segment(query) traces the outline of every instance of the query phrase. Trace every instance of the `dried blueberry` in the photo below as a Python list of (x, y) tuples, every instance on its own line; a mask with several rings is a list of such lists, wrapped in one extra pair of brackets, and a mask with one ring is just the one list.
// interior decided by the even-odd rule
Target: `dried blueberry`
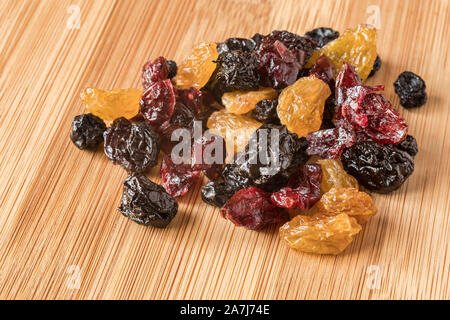
[(380, 55), (377, 55), (376, 60), (374, 62), (373, 67), (369, 75), (367, 76), (370, 77), (371, 77), (375, 75), (375, 74), (381, 67), (382, 62), (380, 57), (378, 56)]
[(306, 37), (313, 40), (317, 43), (318, 47), (321, 48), (327, 44), (329, 42), (338, 38), (339, 36), (339, 32), (334, 30), (330, 28), (321, 27), (312, 30), (305, 33), (305, 37)]
[(394, 146), (395, 147), (400, 150), (403, 151), (407, 152), (410, 156), (415, 157), (418, 152), (418, 145), (416, 140), (413, 136), (409, 135), (407, 135), (405, 139), (405, 140)]
[(218, 181), (210, 181), (202, 188), (201, 193), (202, 200), (207, 203), (211, 205), (216, 206), (220, 208), (225, 204), (234, 193), (234, 189), (224, 182)]
[(177, 72), (177, 65), (175, 61), (171, 60), (167, 60), (168, 71), (168, 78), (170, 79), (176, 76)]
[(397, 79), (394, 84), (395, 91), (399, 97), (401, 105), (406, 108), (410, 108), (419, 107), (425, 104), (427, 101), (426, 85), (423, 79), (419, 76), (411, 72), (406, 71), (401, 73)]
[(103, 141), (103, 134), (106, 129), (106, 125), (102, 119), (94, 115), (89, 113), (90, 114), (82, 114), (75, 117), (72, 123), (72, 130), (70, 134), (70, 137), (75, 146), (81, 150), (94, 148)]

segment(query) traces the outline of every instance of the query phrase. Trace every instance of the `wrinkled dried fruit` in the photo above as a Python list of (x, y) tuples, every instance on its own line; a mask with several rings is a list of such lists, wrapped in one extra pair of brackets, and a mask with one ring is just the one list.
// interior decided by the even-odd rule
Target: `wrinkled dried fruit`
[(356, 219), (360, 225), (367, 222), (372, 216), (376, 214), (377, 210), (370, 195), (364, 192), (361, 192), (354, 188), (332, 188), (319, 199), (321, 200), (317, 203), (317, 207), (320, 213), (329, 216), (334, 216), (340, 214), (345, 214)]
[(233, 189), (228, 185), (224, 182), (218, 181), (210, 181), (202, 188), (201, 195), (203, 201), (209, 204), (220, 208), (224, 206), (225, 204), (231, 197), (234, 193), (234, 189)]
[(369, 77), (373, 77), (376, 73), (381, 67), (382, 63), (381, 58), (377, 55), (376, 59), (373, 65), (373, 67), (368, 77), (369, 79)]
[(304, 36), (315, 41), (317, 44), (319, 48), (321, 48), (327, 44), (329, 42), (338, 38), (339, 36), (339, 32), (334, 30), (330, 28), (320, 27), (307, 32), (306, 32)]
[(136, 89), (124, 89), (102, 90), (95, 88), (85, 88), (80, 95), (82, 103), (86, 105), (86, 110), (106, 121), (112, 121), (118, 118), (123, 117), (130, 119), (137, 115), (139, 112), (139, 101), (143, 91)]
[(155, 83), (161, 81), (168, 79), (169, 71), (167, 62), (164, 57), (160, 57), (152, 61), (148, 61), (143, 67), (142, 74), (142, 83), (145, 90), (147, 89)]
[(397, 79), (394, 84), (395, 91), (399, 97), (401, 105), (406, 108), (410, 108), (419, 107), (425, 104), (427, 101), (426, 85), (423, 79), (419, 76), (411, 72), (405, 71), (399, 75)]
[(231, 197), (222, 208), (221, 211), (222, 216), (232, 222), (237, 226), (242, 226), (251, 230), (259, 230), (270, 224), (288, 221), (288, 214), (282, 209), (275, 206), (269, 201), (270, 194), (256, 187), (252, 187), (250, 188), (240, 190)]
[(177, 164), (173, 163), (172, 159), (170, 154), (167, 154), (162, 161), (161, 169), (160, 173), (162, 184), (167, 193), (174, 197), (182, 196), (188, 192), (189, 188), (195, 184), (198, 180), (200, 176), (200, 171), (195, 170), (190, 163), (183, 163)]
[(228, 112), (236, 114), (243, 114), (247, 113), (255, 108), (257, 103), (263, 100), (272, 99), (276, 98), (278, 94), (274, 89), (270, 88), (265, 88), (261, 87), (256, 91), (246, 91), (248, 92), (238, 91), (228, 92), (222, 95), (222, 102)]
[(131, 175), (125, 181), (123, 187), (123, 193), (120, 206), (118, 208), (121, 213), (133, 221), (146, 226), (151, 225), (155, 227), (162, 228), (166, 227), (175, 216), (178, 210), (178, 204), (175, 199), (165, 192), (164, 188), (152, 182), (144, 175)]
[(358, 180), (358, 182), (369, 190), (380, 193), (388, 193), (399, 188), (414, 170), (414, 160), (408, 153), (401, 151), (390, 145), (382, 145), (372, 141), (363, 141), (357, 143), (352, 147), (343, 152), (341, 158), (344, 168), (347, 172)]
[(319, 130), (322, 120), (322, 115), (324, 108), (325, 101), (331, 93), (329, 86), (319, 79), (314, 76), (300, 78), (292, 85), (283, 90), (278, 99), (277, 114), (282, 124), (286, 125), (289, 131), (295, 133), (300, 137), (305, 137), (309, 133)]
[(222, 136), (226, 140), (227, 154), (231, 156), (235, 153), (243, 150), (247, 144), (250, 136), (263, 124), (253, 119), (242, 115), (237, 115), (232, 113), (228, 113), (225, 109), (212, 113), (207, 122), (207, 126), (212, 133)]
[(254, 51), (257, 46), (260, 42), (263, 37), (263, 36), (257, 33), (250, 39), (240, 38), (230, 38), (226, 40), (222, 43), (217, 44), (217, 51), (221, 54), (225, 52), (240, 50), (245, 52), (249, 52)]
[(372, 69), (377, 55), (376, 49), (377, 37), (377, 33), (376, 28), (368, 25), (359, 25), (358, 27), (348, 29), (338, 38), (330, 42), (322, 48), (314, 52), (311, 58), (307, 63), (305, 67), (310, 68), (322, 54), (325, 54), (333, 63), (337, 70), (341, 70), (344, 63), (348, 63), (354, 66), (360, 77), (363, 82), (366, 80)]
[(346, 214), (339, 214), (335, 216), (327, 216), (320, 214), (310, 216), (299, 215), (295, 217), (280, 228), (280, 237), (292, 248), (305, 252), (320, 254), (340, 254), (352, 242), (354, 237), (360, 232), (362, 228), (357, 222), (355, 218), (350, 217)]
[(89, 113), (90, 114), (85, 114), (77, 115), (74, 119), (72, 123), (72, 130), (70, 134), (70, 137), (75, 146), (81, 150), (94, 148), (103, 141), (103, 134), (106, 129), (106, 126), (102, 119)]
[(104, 150), (106, 155), (114, 164), (118, 164), (128, 171), (137, 173), (146, 171), (157, 164), (160, 145), (159, 137), (150, 124), (146, 122), (140, 122), (132, 123), (124, 118), (119, 118), (114, 121), (112, 125), (104, 134)]
[(167, 60), (166, 62), (168, 67), (169, 72), (168, 74), (168, 78), (171, 79), (176, 76), (177, 72), (177, 65), (175, 61), (171, 60)]
[(194, 87), (197, 89), (203, 88), (208, 82), (216, 68), (216, 63), (214, 62), (218, 57), (218, 53), (216, 49), (216, 43), (201, 43), (193, 48), (191, 53), (178, 67), (177, 75), (174, 79), (177, 86), (182, 89), (186, 89), (190, 87)]
[(274, 99), (272, 100), (262, 100), (257, 103), (252, 113), (252, 117), (257, 120), (261, 122), (271, 123), (276, 124), (280, 124), (280, 122), (277, 113), (278, 99)]
[(217, 180), (221, 175), (222, 169), (225, 162), (226, 154), (226, 148), (224, 140), (221, 136), (210, 134), (205, 134), (194, 142), (191, 153), (192, 153), (192, 165), (194, 169), (199, 171), (202, 170), (205, 175), (211, 180)]
[(384, 89), (384, 86), (370, 87), (362, 85), (352, 66), (345, 63), (343, 69), (339, 74), (336, 81), (336, 96), (337, 112), (334, 119), (334, 123), (337, 127), (341, 126), (345, 127), (350, 125), (356, 131), (359, 140), (373, 140), (379, 143), (386, 144), (397, 144), (406, 138), (408, 127), (405, 120), (393, 108), (389, 101), (381, 94), (375, 93)]
[(324, 55), (322, 55), (315, 63), (311, 69), (309, 71), (309, 75), (314, 75), (315, 77), (320, 79), (329, 85), (331, 90), (335, 89), (334, 88), (335, 83), (334, 78), (336, 70), (335, 70), (334, 66), (328, 57)]
[(334, 159), (339, 158), (341, 154), (344, 149), (352, 146), (356, 141), (356, 136), (354, 130), (343, 127), (330, 129), (321, 130), (308, 134), (306, 138), (308, 142), (308, 147), (307, 151), (308, 155), (317, 155), (323, 158), (329, 158)]
[(413, 136), (409, 135), (407, 135), (405, 139), (403, 141), (396, 145), (394, 145), (394, 147), (402, 151), (403, 151), (407, 152), (410, 156), (415, 157), (418, 152), (418, 145), (416, 140)]
[(340, 161), (336, 159), (320, 159), (316, 162), (321, 165), (322, 169), (321, 194), (328, 192), (331, 188), (354, 188), (358, 190), (359, 186), (357, 180), (346, 172), (343, 167)]
[(310, 39), (296, 35), (287, 31), (274, 31), (262, 39), (256, 50), (259, 61), (258, 73), (261, 79), (261, 85), (268, 87), (272, 87), (276, 89), (281, 89), (294, 83), (296, 80), (300, 70), (316, 48), (316, 43)]
[(311, 165), (306, 165), (301, 168), (290, 177), (287, 186), (276, 192), (272, 193), (271, 198), (272, 203), (279, 207), (290, 209), (299, 208), (303, 210), (309, 209), (310, 207), (320, 199), (320, 187), (322, 176), (321, 166), (313, 164)]
[(146, 120), (148, 122), (152, 124), (156, 129), (164, 123), (169, 121), (174, 111), (176, 97), (173, 86), (170, 80), (163, 80), (165, 81), (160, 81), (154, 84), (147, 89), (142, 96), (140, 103), (140, 112)]

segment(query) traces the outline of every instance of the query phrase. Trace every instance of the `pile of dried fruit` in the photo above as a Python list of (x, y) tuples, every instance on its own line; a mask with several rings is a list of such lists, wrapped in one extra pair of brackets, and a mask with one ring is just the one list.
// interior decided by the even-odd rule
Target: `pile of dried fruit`
[[(189, 57), (179, 64), (161, 57), (146, 63), (142, 71), (142, 89), (108, 90), (86, 88), (80, 96), (89, 113), (76, 116), (72, 124), (71, 139), (79, 149), (94, 148), (104, 140), (104, 152), (113, 163), (122, 166), (130, 175), (125, 181), (119, 210), (124, 215), (139, 224), (166, 227), (179, 210), (176, 198), (184, 195), (200, 180), (202, 173), (211, 180), (202, 188), (201, 197), (206, 203), (219, 207), (221, 215), (238, 226), (256, 230), (275, 223), (285, 223), (280, 230), (281, 238), (290, 246), (301, 251), (323, 254), (337, 254), (343, 251), (377, 210), (369, 194), (359, 189), (382, 193), (397, 190), (414, 171), (414, 156), (418, 153), (417, 141), (410, 135), (405, 121), (381, 92), (385, 86), (368, 86), (363, 83), (380, 69), (381, 61), (376, 49), (377, 29), (367, 25), (360, 25), (341, 34), (329, 28), (317, 28), (301, 36), (285, 31), (275, 31), (265, 36), (256, 33), (251, 39), (231, 38), (219, 43), (202, 43), (194, 47)], [(403, 72), (395, 83), (395, 90), (405, 108), (418, 107), (426, 102), (425, 82), (412, 72)], [(162, 186), (155, 184), (144, 174), (158, 163), (160, 149), (164, 152), (160, 171)], [(180, 148), (177, 139), (181, 134), (189, 148)], [(111, 122), (108, 128), (104, 121)]]

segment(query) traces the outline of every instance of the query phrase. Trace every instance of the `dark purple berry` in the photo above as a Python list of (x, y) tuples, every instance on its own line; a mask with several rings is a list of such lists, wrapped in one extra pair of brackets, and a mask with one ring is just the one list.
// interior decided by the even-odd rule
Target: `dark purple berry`
[(102, 119), (89, 113), (76, 116), (72, 123), (72, 130), (70, 134), (70, 137), (75, 146), (81, 150), (94, 148), (103, 141), (103, 134), (106, 129), (106, 125)]

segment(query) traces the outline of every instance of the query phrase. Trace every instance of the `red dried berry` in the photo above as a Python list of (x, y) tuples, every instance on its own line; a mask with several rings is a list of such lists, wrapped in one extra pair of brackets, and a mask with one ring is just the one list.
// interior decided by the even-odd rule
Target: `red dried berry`
[(323, 158), (330, 158), (334, 159), (339, 158), (343, 150), (352, 146), (356, 141), (356, 134), (351, 128), (341, 127), (331, 129), (321, 130), (308, 134), (306, 138), (308, 143), (307, 155), (317, 155)]
[(310, 207), (320, 199), (320, 187), (322, 176), (321, 165), (314, 164), (316, 165), (306, 165), (301, 168), (290, 177), (287, 187), (283, 188), (276, 192), (272, 193), (270, 198), (273, 204), (279, 207), (290, 209), (299, 208), (303, 210), (309, 209)]
[(192, 148), (192, 163), (193, 169), (198, 171), (202, 170), (205, 175), (211, 180), (217, 180), (221, 175), (224, 162), (225, 164), (226, 152), (226, 148), (224, 139), (220, 136), (211, 134), (203, 136), (195, 142)]
[(326, 83), (333, 89), (334, 87), (334, 77), (335, 70), (334, 66), (331, 61), (326, 55), (322, 55), (315, 63), (311, 69), (309, 71), (309, 75), (313, 75), (322, 80)]
[(147, 89), (155, 83), (167, 79), (169, 75), (169, 70), (166, 59), (164, 57), (160, 57), (152, 61), (148, 61), (143, 67), (142, 76), (142, 80), (143, 86), (145, 90)]
[(251, 230), (259, 230), (270, 224), (275, 223), (284, 222), (288, 220), (288, 215), (284, 210), (273, 205), (269, 200), (270, 194), (256, 187), (250, 187), (250, 188), (240, 190), (231, 197), (222, 208), (221, 211), (222, 216), (232, 222), (237, 226), (242, 226)]
[(190, 187), (194, 185), (200, 176), (200, 172), (193, 169), (190, 163), (186, 163), (174, 164), (169, 153), (163, 159), (160, 173), (163, 187), (170, 195), (174, 197), (178, 197), (183, 195), (187, 193)]
[(174, 110), (176, 100), (173, 86), (170, 80), (164, 80), (156, 83), (149, 87), (144, 93), (140, 102), (140, 112), (149, 123), (158, 131), (158, 127), (170, 120)]

